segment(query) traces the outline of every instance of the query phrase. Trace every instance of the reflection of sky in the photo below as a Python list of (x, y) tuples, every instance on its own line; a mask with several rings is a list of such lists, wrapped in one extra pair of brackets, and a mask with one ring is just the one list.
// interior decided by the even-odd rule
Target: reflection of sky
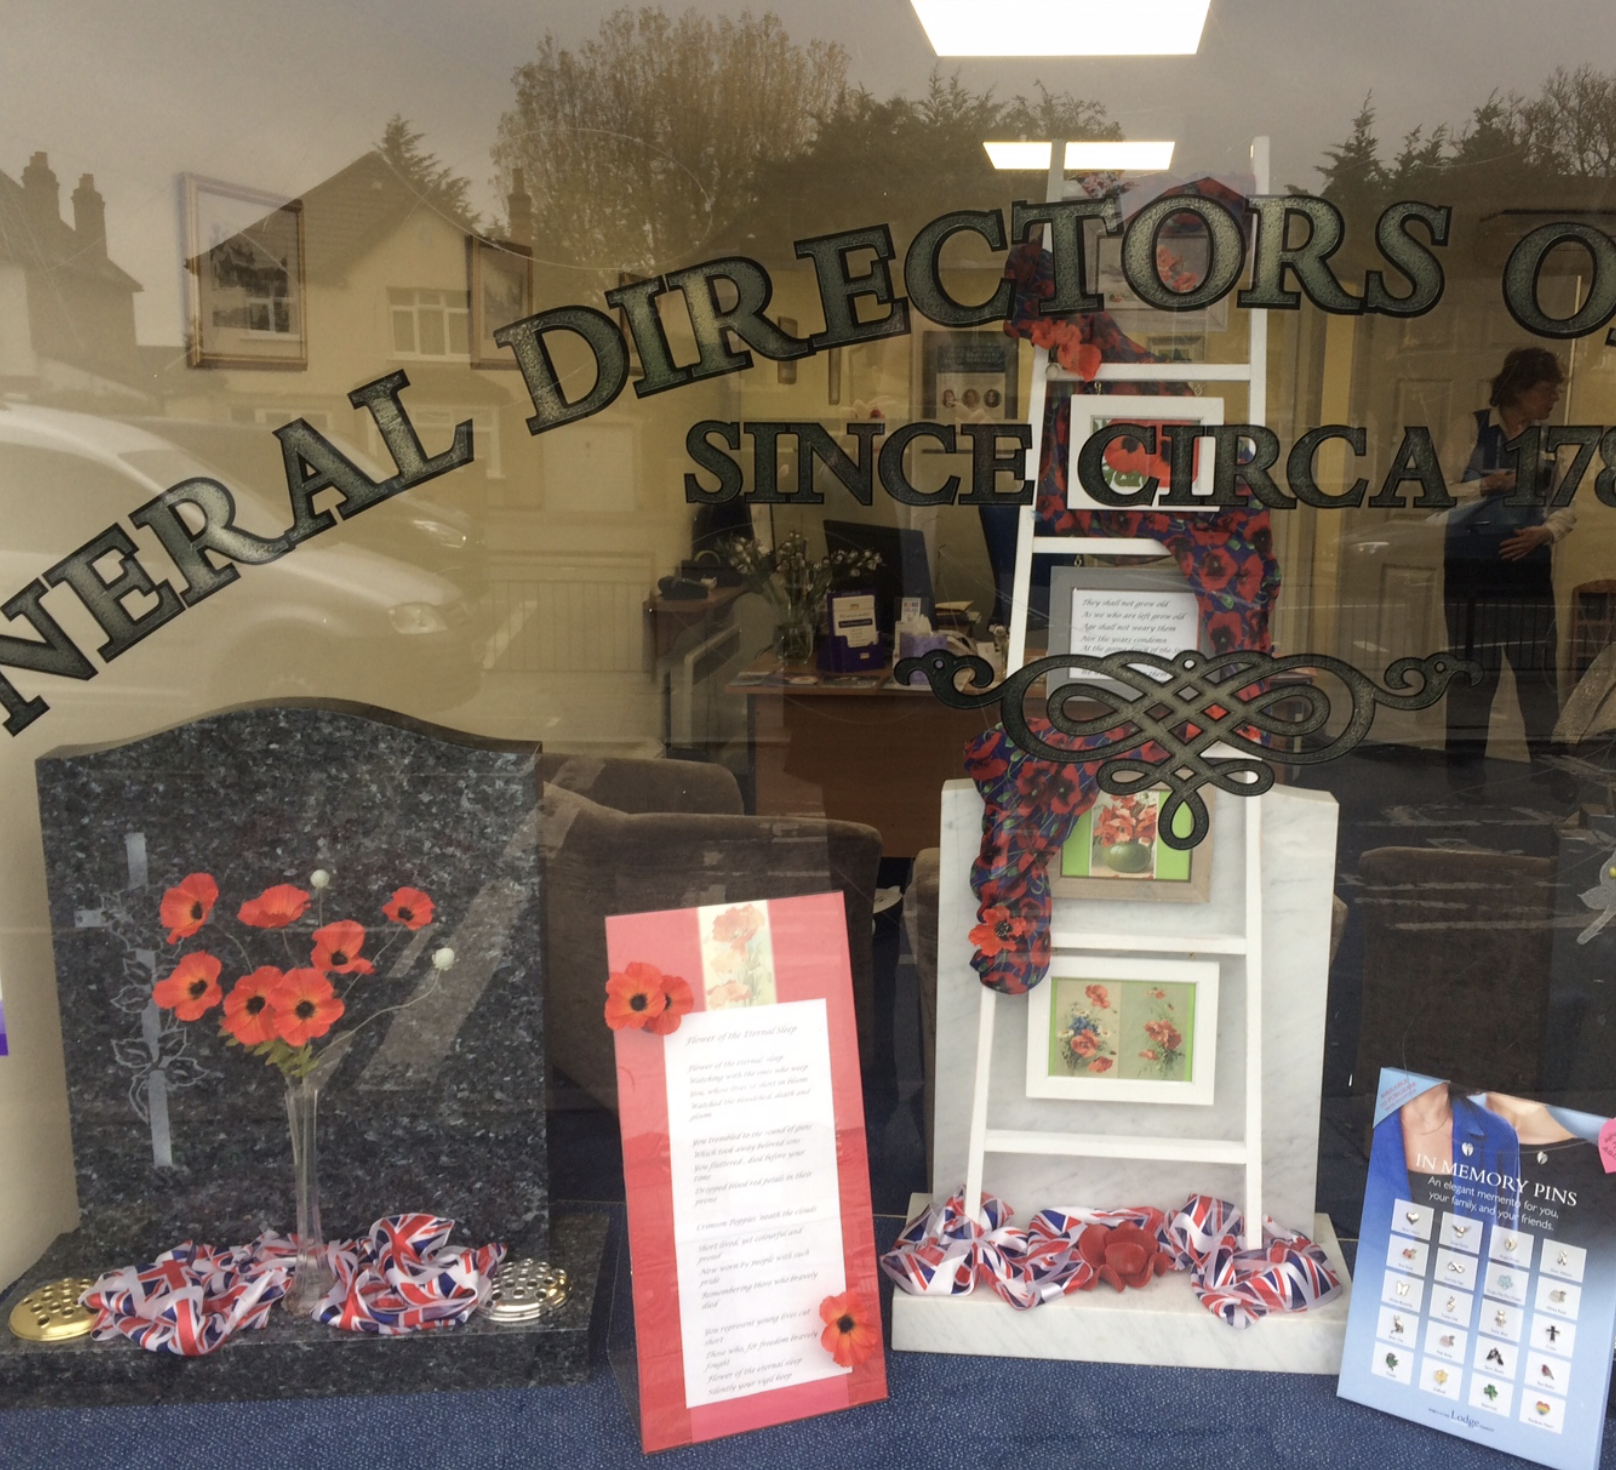
[[(162, 0), (146, 7), (96, 0), (56, 8), (15, 3), (6, 6), (7, 54), (28, 60), (7, 77), (0, 168), (16, 180), (32, 151), (44, 149), (61, 181), (64, 209), (81, 172), (92, 172), (107, 201), (111, 255), (147, 288), (138, 305), (142, 341), (178, 341), (180, 296), (177, 173), (193, 172), (291, 196), (327, 177), (373, 144), (394, 112), (407, 116), (439, 159), (472, 180), (480, 208), (494, 209), (490, 148), (514, 71), (548, 28), (569, 46), (586, 39), (621, 0), (483, 0), (471, 9), (442, 0), (285, 0), (271, 10), (239, 0)], [(1275, 185), (1314, 186), (1323, 149), (1344, 138), (1366, 92), (1372, 90), (1383, 154), (1396, 153), (1403, 134), (1417, 124), (1461, 123), (1494, 89), (1532, 94), (1555, 66), (1608, 56), (1609, 0), (1548, 0), (1537, 6), (1477, 0), (1461, 9), (1431, 0), (1363, 0), (1339, 7), (1274, 0), (1214, 0), (1198, 57), (949, 61), (970, 88), (1033, 94), (1036, 83), (1102, 100), (1130, 137), (1177, 138), (1176, 168), (1236, 169), (1253, 134), (1273, 136)], [(851, 79), (879, 95), (920, 91), (935, 60), (907, 0), (816, 0), (813, 6), (776, 4), (795, 40), (837, 39), (849, 50)], [(703, 0), (697, 8), (717, 15), (769, 9), (764, 0)]]

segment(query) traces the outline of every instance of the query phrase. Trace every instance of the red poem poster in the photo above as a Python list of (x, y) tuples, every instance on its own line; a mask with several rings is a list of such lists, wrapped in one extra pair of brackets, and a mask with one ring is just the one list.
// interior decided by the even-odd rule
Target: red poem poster
[[(658, 1030), (630, 1025), (615, 1032), (640, 1380), (642, 1445), (648, 1453), (884, 1399), (886, 1387), (856, 1032), (842, 897), (832, 894), (613, 917), (607, 921), (609, 969), (642, 985), (682, 994), (669, 976), (689, 985), (690, 1010), (676, 1017), (672, 1006)], [(614, 978), (619, 994), (634, 987)]]

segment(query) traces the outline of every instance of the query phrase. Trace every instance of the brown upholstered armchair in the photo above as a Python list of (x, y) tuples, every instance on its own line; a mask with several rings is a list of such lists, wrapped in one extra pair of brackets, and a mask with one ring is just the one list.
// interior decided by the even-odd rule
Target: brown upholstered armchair
[(617, 1109), (613, 1039), (602, 1018), (607, 967), (604, 920), (608, 915), (838, 891), (844, 895), (861, 1063), (871, 1062), (874, 1031), (872, 916), (882, 838), (875, 828), (836, 820), (746, 817), (736, 779), (720, 765), (673, 760), (545, 756), (540, 763), (545, 786), (539, 837), (545, 861), (546, 965), (546, 1031), (549, 1062), (605, 1107)]

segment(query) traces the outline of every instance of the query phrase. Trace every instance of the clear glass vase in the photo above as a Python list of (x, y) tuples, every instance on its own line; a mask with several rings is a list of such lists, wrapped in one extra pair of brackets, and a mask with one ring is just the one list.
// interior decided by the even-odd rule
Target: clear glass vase
[(296, 1262), (292, 1281), (284, 1299), (288, 1308), (298, 1316), (308, 1316), (335, 1282), (335, 1276), (327, 1261), (320, 1217), (318, 1174), (317, 1113), (321, 1078), (317, 1075), (286, 1081), (285, 1096), (292, 1150), (296, 1209)]
[(805, 608), (789, 606), (782, 609), (775, 633), (774, 648), (780, 663), (786, 666), (808, 664), (812, 659), (816, 632), (813, 619)]

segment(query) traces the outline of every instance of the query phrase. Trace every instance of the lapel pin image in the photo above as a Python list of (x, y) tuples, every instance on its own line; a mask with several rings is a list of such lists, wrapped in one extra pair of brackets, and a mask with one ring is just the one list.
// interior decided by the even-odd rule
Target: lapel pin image
[(1535, 1402), (1534, 1408), (1538, 1415), (1543, 1416), (1547, 1416), (1551, 1411), (1551, 1405), (1546, 1401), (1540, 1399)]
[(1405, 1211), (1405, 1219), (1411, 1225), (1417, 1224), (1420, 1218), (1420, 1213), (1416, 1210)]
[(1406, 1298), (1409, 1293), (1409, 1285), (1406, 1281), (1397, 1283), (1395, 1293), (1398, 1298)]
[(1499, 1277), (1499, 1288), (1504, 1291), (1508, 1291), (1513, 1289), (1515, 1283), (1512, 1277), (1506, 1274)]
[(1445, 1385), (1448, 1381), (1449, 1374), (1444, 1369), (1436, 1369), (1433, 1374), (1433, 1381), (1439, 1388)]
[(1502, 1367), (1504, 1363), (1504, 1360), (1500, 1350), (1495, 1347), (1488, 1350), (1486, 1357), (1486, 1361)]
[(1556, 1260), (1556, 1265), (1561, 1268), (1569, 1267), (1568, 1253), (1562, 1250), (1557, 1253)]
[(1468, 1233), (1470, 1226), (1467, 1224), (1455, 1223), (1452, 1228), (1452, 1232), (1455, 1237), (1462, 1240)]
[(1445, 1348), (1453, 1348), (1455, 1344), (1455, 1336), (1452, 1334), (1447, 1334), (1442, 1336), (1439, 1340), (1440, 1345)]
[(1498, 1399), (1498, 1389), (1493, 1384), (1487, 1384), (1483, 1389), (1483, 1393), (1490, 1401)]
[(1517, 1237), (1510, 1236), (1505, 1239), (1504, 1246), (1506, 1252), (1512, 1253), (1516, 1251), (1518, 1244)]
[(1495, 1325), (1500, 1329), (1505, 1329), (1508, 1325), (1508, 1316), (1506, 1312), (1502, 1310), (1495, 1311)]
[(1395, 1372), (1399, 1364), (1399, 1359), (1395, 1353), (1389, 1352), (1385, 1356), (1385, 1364), (1388, 1370)]
[(1567, 1295), (1566, 1291), (1562, 1289), (1556, 1289), (1549, 1292), (1549, 1298), (1552, 1303), (1558, 1304), (1562, 1304), (1566, 1301)]

